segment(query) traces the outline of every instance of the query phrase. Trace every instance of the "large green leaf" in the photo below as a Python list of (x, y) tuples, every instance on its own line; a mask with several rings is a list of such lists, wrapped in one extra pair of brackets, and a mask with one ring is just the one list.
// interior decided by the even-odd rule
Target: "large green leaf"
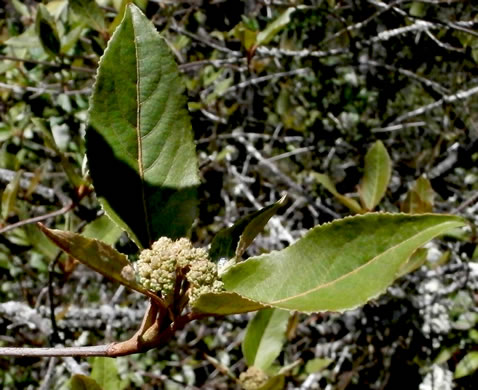
[(276, 309), (268, 308), (258, 312), (252, 320), (248, 324), (242, 345), (243, 354), (248, 365), (256, 367), (266, 371), (272, 364), (279, 355), (286, 338), (285, 336), (290, 313), (287, 311)]
[(382, 293), (396, 278), (401, 265), (406, 262), (415, 250), (433, 238), (453, 228), (464, 225), (464, 221), (459, 217), (444, 215), (418, 215), (371, 213), (339, 220), (311, 229), (304, 237), (286, 249), (257, 257), (251, 258), (231, 268), (224, 274), (223, 279), (226, 289), (257, 302), (275, 307), (306, 312), (329, 311), (341, 311), (359, 306)]
[(194, 303), (192, 307), (193, 311), (203, 313), (222, 315), (226, 315), (244, 313), (259, 310), (265, 307), (265, 306), (258, 303), (242, 297), (237, 294), (230, 292), (222, 292), (220, 293), (207, 293), (200, 296)]
[(359, 187), (360, 198), (365, 209), (372, 210), (376, 207), (385, 194), (391, 175), (391, 160), (385, 147), (381, 141), (377, 141), (368, 151), (365, 157), (364, 176)]
[(41, 224), (37, 224), (46, 236), (65, 252), (82, 263), (108, 278), (145, 295), (155, 300), (160, 300), (155, 294), (145, 288), (136, 281), (135, 272), (127, 257), (110, 246), (96, 239), (88, 238), (76, 233), (47, 228)]
[(186, 235), (196, 215), (197, 204), (196, 191), (199, 181), (194, 142), (181, 80), (174, 60), (167, 46), (152, 24), (135, 5), (130, 4), (126, 9), (124, 18), (110, 40), (100, 63), (90, 107), (90, 125), (86, 135), (86, 145), (90, 172), (98, 197), (108, 215), (132, 236), (139, 246), (148, 247), (160, 236), (176, 238)]
[(264, 227), (271, 217), (275, 215), (277, 211), (285, 202), (285, 195), (277, 202), (240, 219), (232, 226), (218, 232), (211, 243), (211, 248), (209, 253), (210, 257), (213, 261), (217, 261), (221, 258), (230, 259), (234, 257), (240, 258), (247, 248), (258, 234), (262, 231)]

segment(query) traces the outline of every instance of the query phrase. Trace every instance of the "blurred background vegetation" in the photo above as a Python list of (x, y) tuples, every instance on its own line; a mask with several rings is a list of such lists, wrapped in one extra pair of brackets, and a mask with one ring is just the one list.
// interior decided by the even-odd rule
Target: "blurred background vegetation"
[[(393, 162), (391, 183), (378, 211), (409, 210), (410, 199), (420, 199), (418, 211), (460, 214), (476, 225), (478, 193), (478, 6), (471, 0), (376, 1), (372, 0), (283, 1), (275, 0), (137, 0), (138, 4), (157, 27), (176, 57), (187, 88), (202, 178), (200, 214), (191, 236), (196, 245), (208, 245), (216, 232), (244, 215), (271, 203), (288, 193), (288, 204), (247, 252), (256, 254), (287, 246), (313, 226), (351, 214), (319, 181), (316, 173), (327, 174), (339, 193), (356, 198), (367, 149), (381, 139)], [(129, 337), (141, 319), (145, 302), (136, 294), (126, 292), (62, 254), (30, 223), (35, 217), (56, 228), (76, 231), (105, 240), (134, 258), (138, 249), (104, 217), (88, 181), (83, 137), (87, 119), (88, 101), (98, 61), (128, 2), (120, 0), (79, 0), (27, 1), (10, 0), (0, 6), (0, 230), (0, 342), (1, 346), (94, 345)], [(276, 365), (288, 367), (286, 388), (311, 389), (453, 389), (476, 389), (478, 361), (478, 273), (475, 229), (449, 236), (428, 246), (419, 270), (402, 278), (383, 296), (364, 307), (343, 314), (327, 313), (293, 317), (287, 332), (287, 341)], [(147, 354), (116, 359), (112, 369), (117, 370), (115, 388), (220, 389), (237, 388), (236, 378), (246, 369), (240, 346), (249, 314), (195, 323), (183, 330), (171, 344)], [(0, 382), (2, 389), (63, 388), (74, 371), (88, 373), (95, 361), (70, 359), (0, 358)]]

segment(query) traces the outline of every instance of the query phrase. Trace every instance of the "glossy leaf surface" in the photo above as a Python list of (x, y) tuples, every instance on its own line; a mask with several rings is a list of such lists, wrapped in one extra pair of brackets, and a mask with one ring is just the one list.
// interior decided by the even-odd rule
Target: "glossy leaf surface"
[(152, 24), (135, 5), (129, 4), (126, 10), (124, 18), (110, 40), (100, 63), (90, 107), (90, 125), (86, 135), (86, 143), (90, 172), (98, 197), (108, 215), (132, 236), (139, 246), (148, 247), (161, 236), (176, 238), (186, 235), (196, 215), (196, 190), (199, 183), (194, 142), (181, 81), (174, 59), (167, 46)]
[(231, 268), (223, 277), (226, 289), (258, 302), (280, 308), (305, 312), (332, 311), (341, 311), (359, 306), (382, 293), (394, 281), (401, 265), (406, 262), (415, 250), (433, 238), (453, 228), (464, 225), (464, 221), (458, 217), (443, 215), (417, 215), (370, 213), (339, 220), (313, 228), (301, 239), (286, 249), (257, 257), (251, 258)]
[(381, 141), (377, 141), (368, 151), (365, 157), (364, 176), (359, 187), (359, 191), (362, 203), (365, 209), (372, 210), (377, 206), (385, 194), (391, 177), (391, 160), (385, 147)]
[(268, 308), (258, 312), (248, 324), (242, 345), (243, 354), (248, 365), (256, 367), (265, 371), (269, 368), (280, 353), (285, 340), (285, 335), (290, 314), (288, 311), (276, 309)]
[(68, 254), (79, 261), (102, 275), (127, 287), (157, 300), (159, 299), (155, 294), (146, 289), (136, 281), (134, 269), (126, 256), (110, 246), (98, 240), (85, 237), (79, 234), (65, 231), (50, 229), (39, 223), (38, 225), (45, 235), (59, 247)]

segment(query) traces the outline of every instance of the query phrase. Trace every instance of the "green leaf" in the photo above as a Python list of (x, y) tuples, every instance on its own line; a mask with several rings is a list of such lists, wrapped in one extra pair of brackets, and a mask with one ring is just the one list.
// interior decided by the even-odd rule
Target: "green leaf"
[(203, 313), (221, 315), (237, 314), (260, 310), (266, 306), (242, 297), (237, 294), (229, 292), (222, 292), (220, 293), (207, 293), (200, 296), (194, 303), (192, 307), (193, 311)]
[(91, 222), (86, 226), (82, 233), (83, 237), (94, 238), (103, 242), (110, 245), (114, 245), (117, 241), (121, 235), (123, 231), (106, 215), (102, 215), (102, 216)]
[(32, 118), (31, 121), (40, 131), (44, 138), (45, 144), (50, 148), (54, 150), (59, 156), (61, 165), (71, 184), (76, 188), (80, 187), (80, 186), (85, 184), (85, 180), (83, 178), (77, 171), (66, 155), (61, 151), (56, 142), (50, 125), (43, 120), (39, 118)]
[(93, 360), (92, 365), (91, 378), (94, 379), (103, 390), (120, 390), (124, 386), (118, 373), (115, 359), (111, 358), (103, 357), (96, 357), (91, 360)]
[(332, 359), (324, 358), (316, 358), (306, 362), (305, 369), (306, 373), (310, 374), (318, 372), (324, 369), (330, 365), (333, 361)]
[(280, 390), (284, 388), (285, 386), (285, 376), (283, 375), (277, 375), (268, 379), (266, 383), (257, 389), (258, 390)]
[(478, 368), (478, 351), (473, 351), (466, 354), (464, 358), (457, 364), (454, 375), (455, 379), (461, 378), (473, 374)]
[(406, 197), (404, 201), (401, 205), (401, 211), (408, 213), (416, 214), (432, 212), (433, 209), (435, 193), (433, 189), (429, 180), (422, 176), (416, 180), (412, 189), (408, 192)]
[(263, 230), (265, 225), (270, 219), (285, 202), (285, 195), (277, 202), (240, 219), (232, 226), (218, 232), (212, 241), (209, 255), (212, 260), (216, 262), (221, 258), (230, 259), (234, 257), (240, 258), (257, 235)]
[(94, 379), (88, 377), (88, 376), (78, 374), (74, 374), (71, 378), (68, 384), (69, 389), (72, 390), (103, 390)]
[(415, 250), (430, 240), (452, 228), (465, 225), (464, 220), (458, 217), (446, 215), (418, 215), (370, 213), (339, 220), (313, 228), (301, 239), (286, 249), (257, 257), (251, 258), (230, 268), (222, 277), (226, 289), (257, 302), (274, 307), (305, 312), (334, 311), (341, 311), (354, 308), (381, 294), (394, 280), (402, 264), (407, 261)]
[(103, 12), (96, 2), (95, 0), (69, 0), (69, 4), (74, 13), (86, 21), (91, 28), (97, 31), (102, 32), (106, 30)]
[(352, 211), (356, 213), (360, 213), (363, 211), (362, 208), (358, 202), (351, 198), (341, 194), (337, 191), (335, 185), (327, 175), (314, 172), (312, 172), (312, 177), (320, 184), (332, 194), (337, 200)]
[(146, 295), (154, 300), (160, 300), (155, 294), (146, 289), (136, 281), (135, 272), (133, 267), (126, 256), (108, 245), (95, 239), (88, 238), (76, 233), (46, 228), (43, 224), (38, 224), (39, 227), (48, 238), (64, 251), (71, 256), (92, 269), (108, 278), (142, 294)]
[(20, 187), (20, 182), (23, 171), (19, 170), (15, 175), (12, 180), (8, 184), (5, 189), (2, 195), (1, 208), (1, 216), (3, 220), (6, 220), (10, 214), (14, 212), (17, 198), (18, 191)]
[(129, 233), (140, 247), (148, 247), (161, 236), (179, 238), (187, 234), (196, 215), (197, 209), (196, 191), (199, 181), (194, 142), (188, 113), (185, 108), (182, 83), (174, 60), (167, 46), (152, 24), (135, 5), (130, 4), (126, 10), (124, 18), (110, 40), (100, 63), (90, 107), (90, 125), (86, 135), (87, 153), (91, 176), (99, 199), (108, 215), (125, 230)]
[(254, 366), (265, 371), (271, 366), (275, 359), (279, 356), (286, 338), (285, 335), (287, 328), (290, 312), (277, 309), (268, 308), (258, 312), (252, 320), (248, 324), (242, 345), (242, 351), (248, 366)]
[(268, 24), (264, 30), (257, 34), (256, 42), (256, 46), (268, 44), (280, 31), (290, 23), (290, 18), (291, 14), (301, 7), (290, 7), (279, 16), (279, 17), (269, 24)]
[(398, 272), (397, 278), (405, 275), (414, 271), (420, 267), (425, 263), (427, 259), (428, 251), (426, 248), (418, 248), (410, 257), (407, 262), (403, 263)]
[(366, 154), (365, 159), (364, 176), (359, 187), (359, 192), (363, 207), (368, 210), (373, 210), (378, 204), (385, 194), (391, 175), (391, 160), (385, 147), (381, 141), (376, 141)]
[(37, 13), (35, 23), (36, 32), (40, 40), (40, 42), (45, 52), (55, 57), (60, 53), (60, 41), (56, 25), (53, 19), (44, 5), (40, 4), (37, 8)]

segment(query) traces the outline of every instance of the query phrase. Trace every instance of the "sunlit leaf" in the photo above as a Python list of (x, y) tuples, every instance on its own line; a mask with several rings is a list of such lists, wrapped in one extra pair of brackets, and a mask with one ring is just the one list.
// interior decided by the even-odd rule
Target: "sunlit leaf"
[(377, 141), (368, 151), (365, 157), (364, 176), (359, 187), (359, 192), (361, 201), (364, 208), (368, 210), (373, 210), (381, 200), (385, 194), (391, 177), (391, 160), (385, 147), (381, 141)]
[(255, 238), (263, 229), (272, 216), (274, 216), (279, 208), (285, 204), (285, 196), (277, 202), (240, 219), (232, 226), (218, 232), (212, 241), (209, 255), (213, 261), (217, 261), (221, 258), (230, 259), (234, 257), (240, 258), (245, 251)]
[(473, 351), (466, 354), (464, 358), (457, 364), (454, 375), (455, 378), (461, 378), (473, 374), (478, 368), (478, 351)]
[(410, 257), (407, 262), (403, 263), (398, 272), (397, 277), (400, 277), (406, 274), (410, 273), (414, 271), (420, 267), (426, 262), (427, 258), (428, 250), (425, 248), (418, 248)]
[(129, 233), (139, 246), (148, 247), (161, 236), (177, 238), (187, 234), (196, 215), (197, 209), (196, 191), (199, 181), (194, 141), (181, 81), (174, 59), (167, 46), (152, 24), (135, 5), (131, 4), (126, 9), (124, 18), (110, 40), (100, 63), (90, 107), (90, 125), (86, 135), (87, 156), (91, 175), (97, 195), (107, 214), (125, 230)]
[(363, 215), (349, 217), (313, 228), (301, 239), (286, 249), (257, 257), (251, 258), (230, 268), (224, 275), (223, 279), (226, 289), (257, 302), (274, 307), (305, 312), (332, 311), (341, 311), (359, 306), (381, 294), (395, 279), (401, 265), (407, 261), (414, 251), (430, 240), (448, 230), (465, 224), (461, 218), (447, 215), (417, 215), (371, 213)]
[(103, 242), (110, 245), (114, 245), (117, 241), (121, 235), (123, 231), (106, 215), (102, 215), (102, 216), (91, 222), (86, 226), (82, 233), (83, 236), (90, 238), (94, 238)]
[(228, 292), (223, 292), (221, 293), (208, 293), (200, 296), (194, 303), (192, 309), (197, 312), (221, 315), (225, 315), (243, 313), (254, 311), (264, 308), (265, 306), (242, 297), (234, 293)]
[(301, 7), (290, 7), (285, 11), (277, 18), (274, 21), (267, 25), (265, 29), (257, 34), (256, 43), (257, 46), (261, 45), (265, 45), (269, 43), (280, 31), (290, 23), (290, 18), (291, 14)]
[(285, 335), (290, 314), (288, 311), (276, 309), (268, 308), (258, 312), (252, 320), (248, 324), (242, 345), (242, 349), (244, 357), (248, 365), (256, 367), (266, 371), (280, 354), (283, 345), (285, 341)]
[(312, 172), (312, 177), (325, 188), (341, 203), (355, 213), (359, 213), (363, 211), (359, 203), (353, 199), (347, 196), (340, 194), (336, 189), (335, 185), (327, 175), (314, 172)]
[(146, 289), (136, 281), (135, 272), (133, 267), (126, 256), (110, 246), (102, 242), (95, 239), (88, 238), (76, 233), (47, 228), (41, 224), (37, 224), (46, 236), (65, 252), (71, 256), (92, 269), (108, 278), (145, 295), (156, 300), (160, 299), (155, 294)]
[(121, 381), (116, 364), (116, 360), (112, 358), (102, 357), (93, 357), (91, 376), (102, 389), (103, 390), (120, 390), (125, 387), (125, 383)]

